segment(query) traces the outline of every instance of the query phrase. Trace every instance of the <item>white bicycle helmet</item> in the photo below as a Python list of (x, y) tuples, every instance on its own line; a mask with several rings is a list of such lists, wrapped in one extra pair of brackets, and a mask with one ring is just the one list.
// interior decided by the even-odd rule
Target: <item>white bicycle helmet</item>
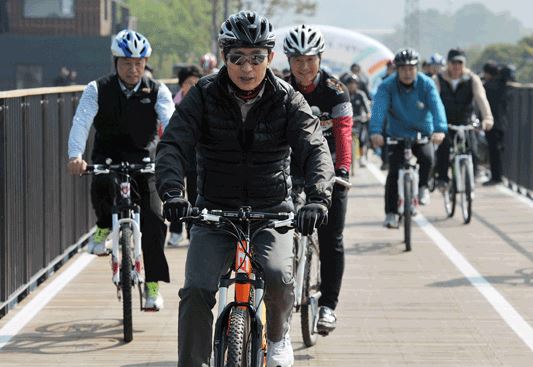
[(118, 33), (112, 42), (111, 49), (112, 55), (115, 57), (140, 58), (145, 58), (150, 57), (152, 50), (149, 41), (141, 34), (135, 31), (127, 29), (124, 29)]
[(325, 49), (325, 44), (323, 35), (319, 30), (305, 25), (300, 25), (290, 30), (285, 38), (283, 47), (284, 53), (288, 56), (320, 55)]

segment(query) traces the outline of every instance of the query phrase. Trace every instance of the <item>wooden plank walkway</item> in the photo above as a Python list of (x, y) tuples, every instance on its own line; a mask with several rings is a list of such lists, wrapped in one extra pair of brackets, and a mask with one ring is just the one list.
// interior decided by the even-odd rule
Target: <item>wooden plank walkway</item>
[[(405, 254), (401, 231), (383, 229), (383, 188), (368, 169), (359, 169), (353, 179), (354, 187), (350, 193), (349, 211), (346, 229), (346, 267), (338, 314), (338, 329), (327, 338), (321, 338), (315, 347), (304, 349), (299, 332), (299, 313), (292, 317), (292, 334), (297, 366), (418, 366), (422, 367), (454, 366), (533, 366), (533, 352), (486, 299), (444, 254), (420, 227), (415, 227), (413, 234), (413, 251)], [(176, 355), (178, 290), (183, 278), (186, 247), (168, 249), (167, 253), (171, 266), (172, 283), (162, 285), (166, 308), (158, 313), (134, 312), (134, 341), (128, 344), (122, 343), (121, 308), (110, 281), (109, 258), (96, 258), (15, 336), (0, 352), (0, 367), (84, 366), (113, 367), (164, 367), (177, 365)], [(427, 219), (514, 308), (529, 325), (533, 325), (533, 264), (533, 207), (514, 198), (501, 189), (479, 187), (474, 205), (475, 215), (470, 225), (464, 226), (458, 215), (452, 219), (445, 219), (442, 201), (438, 193), (432, 193), (432, 203), (421, 211)], [(0, 321), (0, 329), (13, 318), (52, 281), (68, 268), (69, 263)]]

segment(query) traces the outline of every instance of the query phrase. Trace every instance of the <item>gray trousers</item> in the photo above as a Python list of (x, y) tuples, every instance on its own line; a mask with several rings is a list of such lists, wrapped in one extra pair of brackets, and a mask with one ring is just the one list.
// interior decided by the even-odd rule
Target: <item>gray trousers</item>
[[(201, 367), (202, 363), (209, 365), (212, 346), (212, 331), (213, 319), (212, 310), (216, 302), (215, 298), (220, 277), (227, 273), (235, 255), (236, 239), (214, 228), (192, 226), (190, 245), (187, 256), (184, 287), (179, 290), (180, 298), (178, 328), (178, 367)], [(293, 259), (293, 230), (281, 234), (274, 230), (264, 230), (255, 237), (253, 247), (255, 258), (263, 268), (265, 284), (265, 301), (267, 313), (267, 338), (272, 341), (279, 341), (289, 329), (290, 319), (294, 300)]]

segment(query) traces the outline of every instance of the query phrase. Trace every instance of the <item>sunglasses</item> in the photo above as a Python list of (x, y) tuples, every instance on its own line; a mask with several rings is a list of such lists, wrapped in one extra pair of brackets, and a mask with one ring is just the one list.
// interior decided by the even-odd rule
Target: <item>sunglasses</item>
[(235, 54), (229, 53), (227, 56), (228, 61), (233, 64), (238, 65), (242, 65), (248, 62), (252, 65), (259, 65), (263, 63), (264, 61), (268, 56), (268, 54), (255, 54), (249, 55)]

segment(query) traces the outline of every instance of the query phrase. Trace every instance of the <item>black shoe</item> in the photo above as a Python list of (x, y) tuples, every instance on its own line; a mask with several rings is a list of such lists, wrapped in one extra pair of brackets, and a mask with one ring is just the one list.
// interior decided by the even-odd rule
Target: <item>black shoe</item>
[(336, 326), (336, 317), (334, 311), (330, 308), (326, 306), (321, 306), (319, 310), (319, 318), (317, 324), (317, 330), (319, 334), (323, 336), (327, 336), (331, 332), (335, 330)]
[(500, 180), (495, 180), (491, 179), (487, 181), (482, 184), (482, 186), (494, 186), (502, 183), (502, 182), (501, 178)]

